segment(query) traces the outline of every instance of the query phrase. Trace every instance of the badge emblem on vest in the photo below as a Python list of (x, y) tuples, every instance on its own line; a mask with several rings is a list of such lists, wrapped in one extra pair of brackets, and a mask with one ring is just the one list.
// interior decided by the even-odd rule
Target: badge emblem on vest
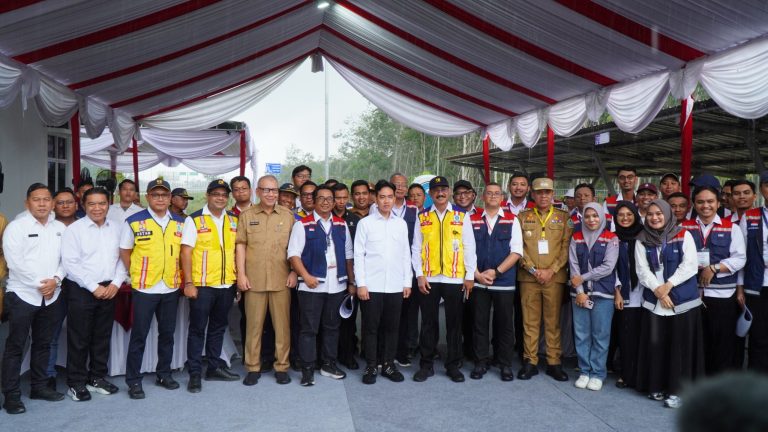
[(204, 216), (199, 219), (200, 220), (200, 224), (198, 229), (198, 233), (209, 233), (211, 230), (207, 227)]
[(139, 221), (138, 232), (134, 233), (136, 237), (147, 237), (152, 235), (152, 231), (147, 230), (146, 223), (145, 221)]

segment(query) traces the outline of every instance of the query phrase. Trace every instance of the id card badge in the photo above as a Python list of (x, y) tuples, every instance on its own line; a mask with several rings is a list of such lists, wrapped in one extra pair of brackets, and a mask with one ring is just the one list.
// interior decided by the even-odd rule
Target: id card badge
[(454, 239), (452, 243), (453, 250), (454, 252), (458, 252), (460, 247), (460, 242), (458, 239)]
[(333, 253), (332, 249), (329, 249), (328, 253), (326, 253), (326, 259), (328, 266), (328, 268), (336, 268), (337, 266), (336, 258), (335, 253)]
[(706, 267), (710, 265), (710, 253), (708, 249), (707, 248), (703, 248), (697, 252), (697, 256), (698, 266), (700, 268)]
[(549, 245), (547, 240), (545, 239), (540, 239), (538, 242), (538, 254), (541, 255), (548, 255), (549, 251)]

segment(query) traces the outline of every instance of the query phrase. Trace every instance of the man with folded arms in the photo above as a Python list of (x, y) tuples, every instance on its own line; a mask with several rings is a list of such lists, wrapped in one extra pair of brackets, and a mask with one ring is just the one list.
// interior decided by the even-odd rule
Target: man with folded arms
[(188, 370), (190, 375), (187, 390), (192, 393), (201, 392), (202, 354), (205, 345), (207, 365), (205, 380), (226, 381), (235, 381), (239, 379), (238, 375), (230, 371), (225, 361), (220, 358), (225, 330), (228, 325), (228, 315), (235, 298), (235, 239), (237, 232), (238, 217), (226, 210), (230, 192), (230, 187), (223, 179), (211, 181), (207, 189), (207, 204), (200, 210), (187, 217), (184, 226), (181, 243), (181, 262), (184, 278), (184, 295), (190, 299), (189, 326), (187, 345)]
[(73, 282), (66, 291), (68, 307), (67, 342), (67, 374), (68, 394), (75, 401), (87, 401), (91, 399), (91, 391), (107, 395), (117, 393), (118, 387), (106, 380), (111, 338), (115, 309), (115, 297), (126, 276), (125, 267), (119, 256), (119, 245), (122, 223), (107, 217), (109, 209), (108, 193), (105, 189), (98, 187), (84, 192), (83, 205), (86, 215), (69, 226), (63, 236), (62, 263), (67, 273), (67, 278)]
[(46, 374), (51, 338), (59, 318), (63, 299), (59, 299), (61, 281), (66, 274), (60, 262), (61, 239), (66, 226), (50, 217), (53, 201), (51, 193), (44, 184), (36, 183), (28, 187), (26, 202), (27, 213), (10, 223), (3, 234), (3, 250), (9, 271), (4, 312), (9, 323), (9, 332), (5, 345), (2, 366), (2, 391), (5, 396), (4, 408), (11, 414), (25, 413), (26, 409), (21, 399), (20, 382), (20, 371), (24, 350), (31, 330), (31, 398), (52, 401), (62, 400), (64, 395), (48, 388)]

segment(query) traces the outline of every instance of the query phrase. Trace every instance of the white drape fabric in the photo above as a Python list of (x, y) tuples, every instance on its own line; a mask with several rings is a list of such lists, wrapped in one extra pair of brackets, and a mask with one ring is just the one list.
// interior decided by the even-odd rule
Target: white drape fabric
[[(176, 167), (180, 165), (186, 166), (194, 171), (208, 175), (221, 175), (238, 169), (240, 161), (239, 156), (228, 156), (224, 155), (203, 157), (183, 161), (169, 156), (156, 153), (145, 153), (139, 152), (139, 170), (142, 171), (160, 164), (169, 167)], [(82, 156), (82, 160), (103, 169), (112, 169), (111, 153), (101, 152)], [(132, 154), (127, 153), (116, 156), (115, 170), (119, 172), (133, 172), (133, 167)]]

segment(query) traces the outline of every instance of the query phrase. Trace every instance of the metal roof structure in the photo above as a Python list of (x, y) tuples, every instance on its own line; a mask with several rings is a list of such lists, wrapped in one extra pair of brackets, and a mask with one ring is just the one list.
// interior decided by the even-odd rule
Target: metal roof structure
[[(593, 179), (593, 183), (610, 178), (620, 166), (634, 166), (642, 176), (660, 176), (667, 172), (680, 173), (680, 107), (673, 107), (662, 110), (651, 124), (637, 135), (620, 131), (613, 122), (584, 128), (571, 137), (555, 137), (555, 175), (557, 179)], [(693, 110), (693, 155), (692, 174), (707, 172), (720, 176), (738, 177), (764, 170), (764, 159), (768, 154), (768, 116), (755, 120), (740, 119), (725, 112), (711, 100), (695, 103)], [(494, 148), (490, 150), (490, 170), (502, 172), (523, 172), (531, 177), (546, 172), (547, 152), (546, 137), (542, 137), (539, 144), (531, 148), (516, 144), (509, 152)], [(453, 164), (483, 169), (483, 152), (468, 153), (445, 158)], [(596, 135), (609, 132), (610, 142), (596, 145)]]

